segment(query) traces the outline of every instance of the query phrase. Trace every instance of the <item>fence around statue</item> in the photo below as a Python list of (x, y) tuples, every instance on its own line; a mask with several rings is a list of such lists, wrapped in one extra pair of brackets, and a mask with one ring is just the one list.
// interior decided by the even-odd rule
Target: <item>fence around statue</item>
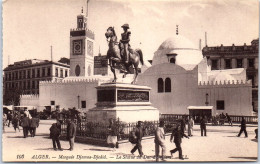
[[(74, 121), (76, 125), (77, 129), (76, 137), (97, 139), (105, 142), (109, 134), (109, 124), (104, 124), (96, 122), (89, 122), (85, 119), (83, 119), (79, 120), (75, 118)], [(125, 123), (118, 120), (116, 121), (115, 122), (116, 130), (116, 134), (119, 142), (120, 141), (128, 140), (130, 132), (134, 130), (136, 128), (137, 122), (131, 123)], [(163, 120), (165, 123), (165, 133), (171, 133), (173, 129), (173, 128), (180, 118), (188, 118), (188, 115), (165, 114), (160, 114), (160, 120)], [(158, 127), (159, 123), (158, 121), (144, 121), (143, 124), (143, 129), (144, 137), (154, 136), (155, 132), (155, 129)], [(249, 125), (250, 124), (257, 124), (258, 120), (258, 116), (243, 116)], [(62, 122), (62, 135), (65, 136), (67, 131), (67, 129), (66, 118), (64, 118)], [(240, 123), (242, 119), (242, 116), (236, 116), (230, 115), (231, 119), (232, 119), (233, 123)], [(210, 123), (212, 122), (207, 122)]]
[[(99, 139), (104, 140), (106, 140), (108, 135), (109, 135), (109, 125), (100, 123), (88, 122), (86, 119), (78, 121), (77, 119), (74, 119), (74, 123), (76, 124), (77, 130), (76, 136), (87, 137)], [(122, 140), (128, 140), (129, 136), (129, 133), (135, 129), (138, 122), (134, 123), (125, 123), (118, 121), (117, 121), (115, 127), (116, 125), (117, 136), (119, 141)], [(158, 121), (147, 121), (143, 122), (143, 129), (144, 137), (150, 136), (154, 136), (156, 128), (158, 127), (159, 123)], [(172, 132), (172, 128), (175, 123), (173, 122), (171, 122), (166, 123), (165, 128), (166, 133)], [(67, 130), (66, 131), (67, 127), (66, 121), (64, 118), (62, 126), (62, 134), (65, 135)]]

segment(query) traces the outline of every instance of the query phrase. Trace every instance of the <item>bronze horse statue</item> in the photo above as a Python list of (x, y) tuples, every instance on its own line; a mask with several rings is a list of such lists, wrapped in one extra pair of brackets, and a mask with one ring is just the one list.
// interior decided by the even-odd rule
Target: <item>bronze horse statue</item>
[(114, 75), (114, 79), (113, 82), (116, 82), (117, 78), (116, 76), (115, 69), (119, 69), (119, 68), (115, 66), (120, 66), (120, 65), (125, 67), (123, 78), (125, 78), (128, 73), (130, 73), (129, 67), (133, 65), (134, 71), (134, 79), (131, 83), (131, 84), (135, 84), (136, 83), (136, 79), (138, 75), (138, 66), (141, 61), (142, 66), (144, 64), (143, 59), (143, 55), (141, 49), (131, 50), (129, 54), (129, 63), (125, 63), (122, 59), (121, 54), (120, 56), (119, 42), (117, 42), (117, 37), (115, 32), (114, 27), (109, 27), (106, 32), (105, 35), (107, 39), (109, 48), (107, 52), (107, 57), (109, 60), (109, 65)]

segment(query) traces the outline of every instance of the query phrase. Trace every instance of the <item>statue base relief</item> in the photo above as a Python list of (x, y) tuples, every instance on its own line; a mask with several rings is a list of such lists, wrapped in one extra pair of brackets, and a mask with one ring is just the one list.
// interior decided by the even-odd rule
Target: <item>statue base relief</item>
[(104, 83), (97, 87), (96, 86), (97, 92), (97, 101), (96, 106), (88, 111), (87, 117), (88, 121), (93, 122), (97, 122), (108, 123), (109, 119), (118, 119), (123, 122), (130, 123), (141, 121), (159, 121), (159, 112), (157, 108), (152, 107), (150, 100), (150, 92), (151, 88), (144, 86), (130, 84), (124, 83)]

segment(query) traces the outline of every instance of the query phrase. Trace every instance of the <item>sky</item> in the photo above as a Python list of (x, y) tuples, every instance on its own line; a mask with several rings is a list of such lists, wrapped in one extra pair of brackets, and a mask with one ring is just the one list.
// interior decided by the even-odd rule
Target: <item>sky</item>
[[(252, 40), (259, 38), (259, 4), (258, 0), (156, 0), (146, 1), (134, 0), (90, 0), (88, 6), (88, 28), (95, 32), (94, 55), (98, 55), (100, 49), (101, 54), (105, 55), (108, 49), (107, 41), (104, 34), (109, 26), (115, 27), (118, 38), (123, 31), (121, 27), (124, 23), (129, 23), (131, 34), (131, 39), (130, 43), (132, 48), (141, 48), (143, 52), (145, 61), (153, 58), (153, 55), (163, 41), (170, 37), (174, 37), (176, 32), (176, 24), (179, 28), (179, 35), (182, 35), (190, 40), (199, 47), (199, 39), (202, 39), (202, 46), (205, 47), (205, 32), (207, 32), (207, 42), (208, 46), (219, 46), (222, 44), (228, 46), (245, 44), (250, 45)], [(86, 13), (86, 4), (87, 0), (3, 0), (3, 69), (8, 65), (8, 55), (9, 57), (9, 64), (26, 59), (36, 59), (51, 60), (51, 44), (53, 47), (53, 60), (58, 61), (61, 57), (65, 57), (69, 58), (70, 49), (69, 45), (70, 39), (70, 29), (76, 28), (76, 18), (81, 12), (81, 7)]]

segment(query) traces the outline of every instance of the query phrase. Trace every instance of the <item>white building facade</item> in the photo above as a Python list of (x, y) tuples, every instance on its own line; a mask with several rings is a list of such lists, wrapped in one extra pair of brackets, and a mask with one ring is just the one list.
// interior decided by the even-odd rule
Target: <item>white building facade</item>
[(177, 35), (176, 37), (168, 39), (164, 42), (155, 53), (152, 66), (139, 76), (138, 80), (138, 84), (147, 86), (153, 88), (151, 92), (151, 101), (154, 107), (158, 108), (162, 114), (189, 114), (188, 106), (213, 106), (212, 114), (227, 113), (231, 115), (240, 115), (249, 116), (253, 115), (251, 88), (252, 86), (251, 81), (246, 81), (246, 74), (244, 68), (236, 69), (212, 71), (210, 67), (208, 66), (206, 58), (202, 59), (201, 51), (197, 49), (185, 38)]

